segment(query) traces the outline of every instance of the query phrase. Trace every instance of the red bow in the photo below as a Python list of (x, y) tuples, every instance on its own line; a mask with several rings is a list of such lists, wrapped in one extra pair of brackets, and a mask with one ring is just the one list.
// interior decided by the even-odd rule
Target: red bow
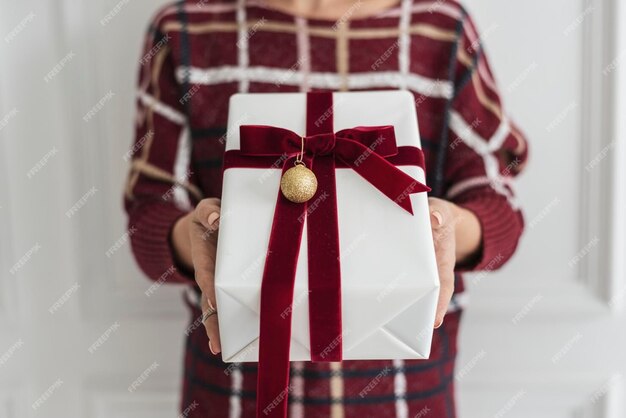
[[(393, 126), (356, 127), (339, 131), (335, 133), (324, 133), (301, 137), (294, 132), (284, 128), (261, 125), (241, 125), (240, 130), (240, 143), (241, 155), (265, 157), (296, 156), (302, 150), (302, 141), (304, 140), (304, 159), (308, 166), (317, 174), (314, 161), (317, 156), (334, 155), (337, 165), (351, 168), (384, 194), (408, 212), (413, 214), (411, 202), (408, 195), (431, 190), (429, 187), (417, 181), (389, 162), (384, 158), (398, 155), (398, 150)], [(283, 158), (285, 166), (289, 158)]]

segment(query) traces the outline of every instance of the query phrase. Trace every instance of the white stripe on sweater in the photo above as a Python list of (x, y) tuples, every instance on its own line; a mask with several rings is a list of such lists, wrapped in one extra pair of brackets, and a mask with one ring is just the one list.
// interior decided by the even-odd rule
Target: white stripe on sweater
[(138, 93), (138, 97), (144, 106), (152, 108), (152, 110), (167, 119), (177, 124), (182, 125), (185, 123), (186, 119), (185, 115), (175, 109), (164, 103), (157, 100), (152, 96), (145, 92), (140, 90)]
[[(399, 71), (405, 81), (409, 74), (411, 37), (409, 33), (409, 28), (412, 16), (411, 12), (412, 0), (402, 0), (401, 7), (401, 12), (399, 24), (398, 53), (398, 57)], [(402, 82), (401, 89), (405, 89), (406, 85)]]
[[(176, 71), (176, 75), (180, 82), (185, 72), (189, 71), (189, 82), (193, 84), (210, 85), (231, 82), (235, 82), (245, 79), (252, 81), (273, 84), (279, 82), (289, 85), (300, 85), (303, 81), (303, 74), (299, 72), (294, 73), (287, 69), (258, 66), (243, 69), (232, 66), (222, 66), (214, 68), (200, 68), (179, 66)], [(400, 72), (370, 72), (347, 74), (348, 89), (364, 89), (378, 87), (394, 87), (399, 88), (406, 83), (406, 88), (429, 97), (440, 98), (452, 98), (453, 88), (451, 81), (438, 80), (411, 73), (404, 77)], [(335, 73), (318, 73), (310, 73), (309, 80), (309, 85), (314, 88), (337, 89), (341, 88), (341, 77)]]
[(299, 69), (302, 75), (301, 76), (300, 91), (305, 92), (309, 91), (309, 75), (311, 71), (310, 39), (308, 32), (308, 24), (307, 20), (301, 17), (295, 17), (295, 22), (297, 29), (296, 35), (297, 39), (298, 59)]
[(241, 363), (232, 363), (236, 366), (234, 368), (233, 366), (230, 374), (231, 380), (231, 395), (229, 399), (230, 406), (229, 407), (229, 418), (242, 418), (242, 400), (241, 391), (243, 387), (243, 374), (241, 370)]
[(396, 418), (408, 418), (408, 407), (406, 399), (406, 393), (407, 385), (406, 376), (404, 372), (404, 361), (399, 359), (393, 360), (394, 380), (394, 386), (395, 404)]
[(249, 89), (249, 81), (247, 77), (245, 77), (247, 69), (249, 65), (249, 56), (248, 47), (250, 34), (247, 25), (246, 0), (238, 0), (236, 16), (238, 32), (238, 40), (236, 45), (238, 49), (238, 67), (242, 75), (242, 76), (239, 80), (239, 93), (247, 93)]
[(468, 125), (462, 116), (457, 111), (450, 111), (450, 128), (465, 144), (476, 152), (483, 160), (486, 176), (489, 180), (489, 185), (498, 193), (506, 197), (510, 205), (515, 209), (519, 208), (519, 204), (506, 186), (505, 188), (505, 179), (500, 173), (499, 163), (493, 152), (499, 148), (504, 140), (510, 133), (510, 126), (508, 121), (505, 117), (490, 139), (486, 139), (481, 136), (474, 130), (472, 126)]
[(501, 148), (503, 143), (511, 132), (511, 127), (508, 119), (505, 116), (501, 121), (500, 125), (496, 131), (488, 141), (488, 149), (492, 152), (494, 152)]
[(173, 191), (174, 203), (176, 207), (184, 211), (188, 211), (192, 208), (188, 192), (182, 185), (188, 181), (190, 174), (189, 170), (191, 157), (191, 141), (189, 128), (186, 125), (181, 131), (177, 146), (176, 157), (173, 172), (173, 174), (178, 183), (173, 186)]

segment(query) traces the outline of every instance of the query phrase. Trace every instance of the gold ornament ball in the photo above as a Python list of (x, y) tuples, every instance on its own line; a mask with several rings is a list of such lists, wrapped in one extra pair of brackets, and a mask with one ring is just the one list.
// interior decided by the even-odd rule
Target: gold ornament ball
[(302, 164), (298, 164), (285, 172), (281, 178), (280, 187), (282, 194), (290, 201), (296, 203), (303, 203), (308, 201), (315, 195), (318, 184), (315, 174)]

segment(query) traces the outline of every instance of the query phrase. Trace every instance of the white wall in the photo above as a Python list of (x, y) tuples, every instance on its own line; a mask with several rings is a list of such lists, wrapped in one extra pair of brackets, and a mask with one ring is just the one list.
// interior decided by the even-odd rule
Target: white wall
[[(109, 257), (104, 254), (125, 233), (125, 218), (121, 211), (121, 191), (126, 170), (123, 158), (131, 139), (137, 59), (146, 23), (159, 2), (140, 0), (121, 2), (122, 10), (104, 27), (99, 21), (118, 4), (118, 0), (37, 2), (0, 0), (0, 122), (0, 182), (0, 417), (169, 417), (176, 416), (185, 316), (178, 287), (163, 287), (149, 297), (144, 294), (150, 284), (135, 267), (126, 245)], [(531, 139), (531, 162), (519, 182), (518, 193), (525, 206), (528, 228), (518, 255), (502, 272), (468, 278), (472, 299), (463, 324), (458, 380), (461, 417), (623, 417), (611, 402), (624, 396), (624, 388), (611, 378), (626, 373), (624, 330), (626, 321), (622, 313), (624, 235), (624, 144), (612, 141), (626, 133), (625, 119), (615, 117), (626, 110), (617, 88), (623, 93), (626, 55), (613, 72), (602, 73), (626, 46), (624, 29), (615, 35), (617, 12), (618, 0), (568, 0), (509, 2), (490, 0), (468, 0), (468, 6), (481, 28), (496, 77), (505, 94), (506, 107)], [(82, 116), (111, 90), (115, 96), (89, 123)], [(150, 378), (132, 395), (126, 388), (155, 362)], [(46, 74), (69, 55), (63, 70), (46, 82)], [(70, 217), (65, 214), (82, 196), (88, 196), (83, 207)], [(607, 147), (607, 154), (592, 170), (584, 168)], [(571, 261), (590, 241), (589, 254), (573, 265)], [(32, 406), (49, 388), (53, 394), (35, 410)], [(12, 274), (9, 270), (30, 251), (32, 256)], [(35, 174), (27, 175), (46, 154), (50, 158)], [(91, 354), (88, 348), (103, 335), (106, 340)], [(49, 310), (58, 299), (65, 302), (52, 314)], [(3, 38), (21, 27), (8, 42)]]
[[(132, 140), (135, 84), (142, 39), (149, 19), (158, 4), (148, 0), (126, 2), (120, 12), (104, 27), (100, 22), (119, 1), (0, 2), (0, 120), (14, 109), (18, 111), (0, 132), (0, 215), (1, 219), (0, 356), (8, 354), (0, 369), (0, 417), (176, 417), (186, 316), (178, 287), (161, 287), (150, 298), (144, 293), (151, 284), (136, 268), (127, 244), (107, 258), (106, 251), (124, 236), (126, 219), (121, 209), (121, 192), (127, 168), (123, 158)], [(110, 90), (115, 96), (87, 123), (82, 118)], [(132, 395), (126, 388), (156, 362), (150, 377)], [(32, 248), (37, 248), (28, 261), (12, 275), (8, 270)], [(64, 69), (47, 82), (44, 77), (68, 55)], [(69, 218), (65, 213), (85, 195), (85, 205)], [(49, 160), (29, 179), (29, 171), (48, 154)], [(38, 408), (32, 406), (48, 389), (53, 393)], [(22, 29), (8, 42), (3, 38), (23, 22)], [(92, 354), (88, 349), (103, 336), (103, 342)], [(49, 310), (58, 300), (65, 301), (53, 314)]]
[(526, 172), (518, 182), (518, 193), (525, 209), (527, 225), (520, 252), (501, 272), (467, 278), (473, 296), (462, 327), (461, 354), (458, 365), (459, 398), (463, 417), (482, 417), (505, 413), (507, 417), (623, 417), (613, 402), (624, 397), (623, 385), (618, 383), (625, 370), (623, 328), (623, 246), (624, 238), (623, 169), (619, 176), (614, 170), (624, 161), (623, 143), (613, 128), (618, 119), (614, 99), (624, 95), (624, 86), (618, 91), (615, 76), (625, 72), (618, 55), (626, 48), (624, 35), (615, 32), (618, 13), (616, 1), (550, 1), (500, 2), (484, 0), (467, 0), (468, 5), (485, 34), (485, 44), (508, 109), (530, 138), (531, 156)]

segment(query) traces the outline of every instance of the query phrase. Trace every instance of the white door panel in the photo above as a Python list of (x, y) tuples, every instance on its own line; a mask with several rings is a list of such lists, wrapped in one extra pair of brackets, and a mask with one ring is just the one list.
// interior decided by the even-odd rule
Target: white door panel
[(620, 303), (624, 277), (619, 274), (624, 258), (615, 249), (623, 248), (624, 232), (620, 217), (614, 210), (624, 209), (612, 172), (616, 164), (623, 163), (624, 156), (614, 152), (616, 135), (612, 130), (616, 117), (612, 93), (617, 87), (616, 73), (606, 70), (616, 57), (616, 21), (617, 1), (498, 2), (483, 0), (468, 0), (468, 6), (482, 28), (495, 28), (485, 36), (484, 42), (509, 111), (530, 139), (530, 163), (518, 183), (517, 191), (525, 209), (526, 229), (519, 251), (511, 262), (498, 272), (468, 276), (467, 280), (472, 296), (462, 329), (461, 350), (458, 366), (460, 412), (462, 417), (506, 416), (511, 417), (622, 417), (621, 400), (625, 396), (621, 380), (625, 367), (622, 355), (624, 340), (620, 331), (625, 325)]

